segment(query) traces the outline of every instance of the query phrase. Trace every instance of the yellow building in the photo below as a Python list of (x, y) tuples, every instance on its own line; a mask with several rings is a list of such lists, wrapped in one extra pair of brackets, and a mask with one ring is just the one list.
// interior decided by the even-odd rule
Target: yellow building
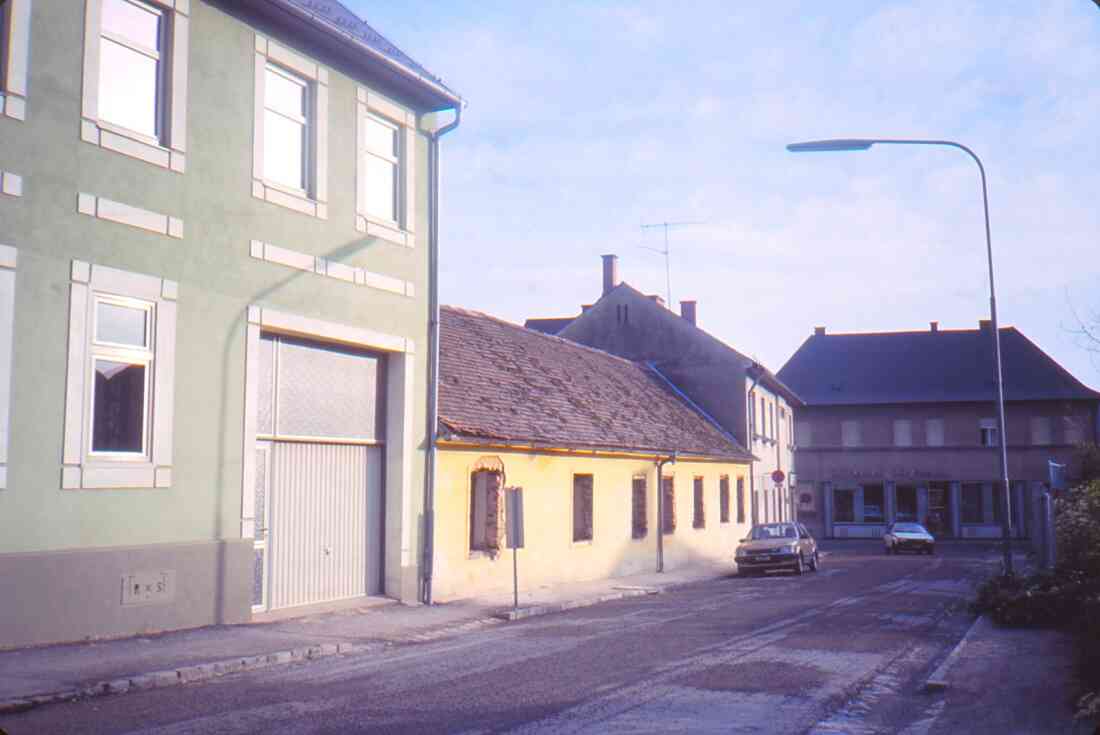
[[(661, 545), (665, 570), (706, 561), (728, 561), (732, 570), (736, 541), (745, 536), (750, 523), (747, 484), (751, 455), (650, 367), (477, 313), (448, 307), (441, 312), (439, 432), (435, 497), (433, 588), (437, 601), (511, 589), (513, 565), (505, 548), (504, 488), (523, 488), (525, 528), (521, 586), (529, 587), (655, 571), (659, 563), (657, 518), (663, 514)], [(658, 472), (662, 475), (663, 498), (657, 498)]]

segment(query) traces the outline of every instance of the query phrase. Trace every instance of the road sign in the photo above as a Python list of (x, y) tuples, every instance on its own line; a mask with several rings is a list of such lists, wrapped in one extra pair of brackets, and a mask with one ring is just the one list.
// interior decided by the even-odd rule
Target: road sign
[(771, 475), (772, 480), (776, 485), (780, 485), (784, 482), (785, 478), (785, 474), (782, 470), (776, 469)]
[(524, 547), (524, 535), (523, 502), (522, 488), (514, 487), (505, 489), (506, 497), (506, 547), (515, 549)]

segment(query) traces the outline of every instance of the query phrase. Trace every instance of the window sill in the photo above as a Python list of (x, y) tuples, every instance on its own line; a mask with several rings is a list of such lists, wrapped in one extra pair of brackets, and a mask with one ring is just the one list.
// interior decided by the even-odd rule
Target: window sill
[(360, 213), (356, 217), (356, 230), (369, 236), (378, 238), (399, 245), (410, 248), (415, 247), (415, 236), (413, 232), (402, 228), (394, 222), (383, 222)]
[(320, 219), (327, 219), (327, 203), (313, 199), (303, 193), (267, 180), (253, 179), (252, 188), (253, 196), (269, 203)]
[(106, 462), (87, 462), (82, 465), (67, 465), (62, 468), (62, 489), (140, 489), (169, 488), (172, 484), (172, 476), (171, 467), (156, 466), (150, 462), (135, 463), (123, 462), (110, 463)]
[(647, 541), (648, 533), (641, 536), (636, 536), (632, 535), (631, 540), (633, 542), (642, 542)]
[(500, 556), (500, 552), (494, 553), (487, 550), (469, 550), (467, 560), (484, 559), (492, 560)]
[(184, 173), (186, 168), (186, 155), (181, 151), (167, 148), (138, 133), (107, 123), (84, 118), (81, 122), (81, 139), (98, 147), (131, 157), (177, 173)]
[(572, 541), (572, 546), (592, 546), (594, 542), (592, 539), (583, 539), (581, 540), (576, 540)]
[(25, 98), (8, 92), (0, 91), (0, 116), (5, 116), (12, 119), (24, 122), (26, 114), (26, 102)]

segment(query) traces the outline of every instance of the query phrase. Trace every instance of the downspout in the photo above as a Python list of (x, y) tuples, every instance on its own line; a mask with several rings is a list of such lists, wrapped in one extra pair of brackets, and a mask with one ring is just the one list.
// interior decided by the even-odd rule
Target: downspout
[[(754, 392), (762, 375), (761, 371), (755, 370), (756, 374), (748, 392), (748, 398), (749, 404), (746, 416), (747, 422), (747, 436), (749, 445), (748, 448), (750, 454), (754, 453), (752, 447), (754, 440), (755, 421), (751, 421), (750, 417), (754, 415), (755, 407), (755, 397)], [(757, 497), (755, 491), (755, 468), (750, 463), (750, 509), (752, 524), (756, 525), (759, 521), (757, 503)], [(757, 367), (755, 362), (752, 367)]]
[(434, 492), (436, 461), (436, 447), (438, 428), (438, 382), (440, 313), (438, 285), (439, 261), (439, 139), (460, 125), (463, 104), (454, 106), (455, 117), (452, 122), (434, 131), (428, 131), (429, 143), (428, 167), (429, 171), (428, 197), (429, 201), (428, 245), (429, 257), (428, 279), (429, 303), (429, 336), (427, 387), (427, 450), (425, 456), (425, 469), (422, 536), (423, 540), (422, 577), (420, 595), (421, 603), (432, 605), (432, 583), (434, 552)]
[(656, 461), (657, 489), (657, 556), (656, 571), (663, 574), (664, 568), (663, 543), (664, 527), (663, 520), (663, 477), (662, 473), (664, 464), (676, 464), (677, 452), (674, 451), (672, 456)]

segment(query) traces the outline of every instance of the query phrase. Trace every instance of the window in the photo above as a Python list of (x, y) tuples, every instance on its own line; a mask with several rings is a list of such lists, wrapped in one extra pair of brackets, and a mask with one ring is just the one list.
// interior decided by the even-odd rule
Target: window
[[(414, 185), (414, 165), (417, 129), (416, 117), (414, 113), (370, 90), (358, 88), (358, 145), (356, 226), (359, 231), (399, 244), (411, 247), (414, 243), (416, 189)], [(627, 322), (626, 307), (621, 310), (620, 323)]]
[(0, 490), (7, 487), (8, 442), (10, 434), (10, 419), (14, 333), (15, 279), (18, 260), (18, 252), (15, 247), (0, 245)]
[(918, 516), (917, 499), (917, 491), (915, 487), (911, 486), (903, 486), (899, 485), (896, 489), (896, 520), (903, 521), (919, 522)]
[(0, 0), (0, 115), (19, 120), (24, 120), (26, 109), (28, 52), (29, 47), (31, 0)]
[(841, 425), (842, 431), (842, 445), (845, 447), (859, 447), (862, 443), (861, 439), (860, 422), (857, 420), (844, 420)]
[(999, 446), (999, 436), (997, 426), (995, 420), (987, 418), (980, 420), (980, 442), (982, 447), (992, 447)]
[(926, 446), (935, 447), (944, 446), (944, 421), (942, 418), (926, 419), (925, 430), (925, 440)]
[(719, 480), (720, 490), (720, 523), (730, 523), (730, 486), (728, 476), (722, 475)]
[(647, 486), (645, 477), (634, 477), (632, 483), (632, 538), (637, 539), (645, 538), (648, 532), (647, 513)]
[(674, 477), (662, 477), (662, 483), (663, 503), (662, 532), (665, 534), (674, 534), (676, 526)]
[(961, 522), (971, 524), (976, 524), (984, 522), (984, 495), (982, 483), (963, 483), (961, 487)]
[(73, 267), (70, 313), (69, 362), (66, 407), (63, 488), (135, 487), (167, 487), (171, 482), (176, 283), (75, 261)]
[(328, 71), (313, 61), (258, 34), (255, 39), (254, 79), (253, 197), (322, 219), (327, 218), (328, 101)]
[(744, 478), (740, 477), (737, 480), (737, 523), (745, 523), (746, 517), (744, 483)]
[(804, 448), (812, 446), (812, 434), (811, 423), (807, 421), (801, 421), (795, 423), (795, 441), (796, 445)]
[(588, 474), (573, 476), (573, 541), (591, 541), (593, 537), (593, 476)]
[(834, 507), (833, 511), (834, 515), (834, 522), (843, 523), (850, 523), (855, 521), (855, 503), (854, 501), (855, 491), (850, 489), (837, 489), (833, 491)]
[(1073, 416), (1064, 416), (1063, 420), (1064, 444), (1079, 444), (1085, 442), (1085, 434), (1081, 419)]
[(761, 396), (760, 401), (760, 406), (761, 422), (760, 433), (762, 438), (767, 436), (768, 432), (767, 420), (766, 403), (765, 399)]
[(82, 140), (179, 172), (185, 168), (188, 19), (185, 4), (147, 0), (88, 0), (86, 8)]
[(311, 119), (313, 112), (310, 101), (310, 86), (308, 81), (282, 68), (268, 62), (265, 70), (264, 113), (264, 169), (267, 180), (298, 191), (304, 196), (308, 196), (311, 185), (309, 178), (310, 166)]
[(704, 486), (704, 481), (702, 477), (695, 477), (693, 481), (693, 528), (700, 529), (705, 528)]
[(774, 404), (769, 404), (768, 409), (769, 409), (770, 437), (774, 440), (778, 439), (776, 425), (775, 408)]
[(470, 551), (497, 552), (500, 547), (500, 525), (499, 518), (502, 508), (501, 495), (501, 474), (493, 471), (479, 471), (471, 473), (470, 501)]
[(907, 447), (912, 446), (912, 422), (909, 420), (902, 419), (893, 421), (894, 445), (900, 447)]
[(1045, 446), (1052, 444), (1052, 426), (1050, 417), (1031, 417), (1030, 421), (1031, 437), (1031, 441), (1032, 445)]
[(884, 490), (884, 486), (880, 484), (863, 485), (863, 521), (869, 523), (881, 523), (885, 521)]

